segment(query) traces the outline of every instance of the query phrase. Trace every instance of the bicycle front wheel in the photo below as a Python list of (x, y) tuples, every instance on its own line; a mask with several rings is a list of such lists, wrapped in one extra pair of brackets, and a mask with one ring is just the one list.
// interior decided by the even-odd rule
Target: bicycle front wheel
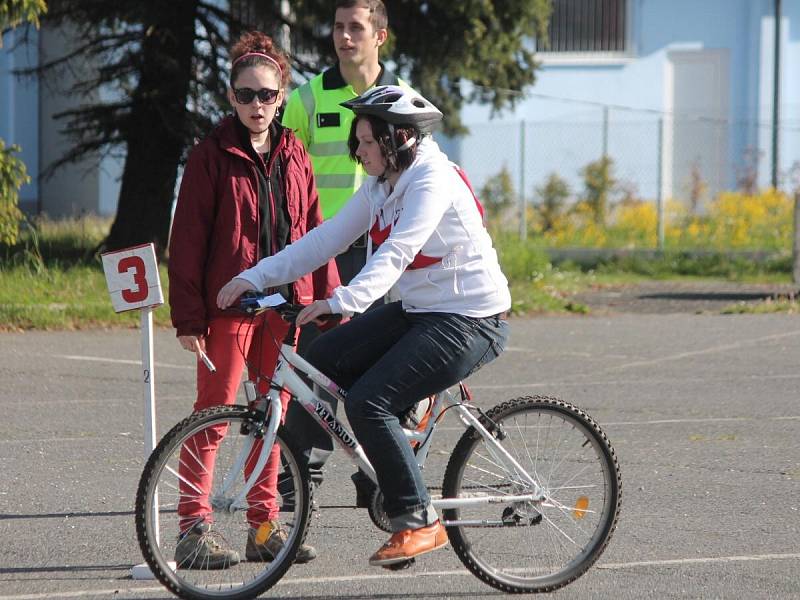
[[(616, 456), (606, 436), (592, 419), (578, 408), (557, 399), (537, 396), (520, 398), (500, 404), (486, 414), (497, 426), (482, 418), (482, 423), (529, 477), (542, 487), (544, 501), (514, 501), (482, 504), (443, 511), (453, 549), (468, 569), (488, 584), (506, 592), (523, 593), (552, 591), (578, 578), (595, 562), (605, 548), (616, 525), (620, 505), (621, 483)], [(474, 428), (469, 428), (458, 442), (446, 469), (442, 494), (446, 498), (476, 498), (494, 496), (518, 496), (535, 493), (533, 487), (506, 458), (493, 449)]]
[[(252, 411), (242, 406), (219, 406), (196, 413), (184, 420), (167, 433), (150, 456), (140, 480), (135, 506), (137, 537), (146, 562), (157, 579), (176, 595), (189, 600), (247, 599), (255, 597), (276, 583), (291, 565), (308, 528), (311, 487), (306, 470), (302, 469), (280, 428), (274, 444), (281, 450), (276, 482), (275, 469), (262, 469), (262, 473), (254, 473), (261, 450), (261, 418)], [(280, 543), (270, 544), (269, 553), (262, 551), (264, 539), (272, 539), (273, 527), (260, 525), (274, 509), (273, 500), (279, 506), (278, 518), (285, 532)], [(246, 472), (256, 484), (244, 493)]]

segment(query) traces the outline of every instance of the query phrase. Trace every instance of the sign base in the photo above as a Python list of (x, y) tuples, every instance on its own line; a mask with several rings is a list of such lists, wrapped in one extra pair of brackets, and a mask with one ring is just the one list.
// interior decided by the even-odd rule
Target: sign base
[[(145, 563), (134, 565), (131, 569), (131, 576), (133, 580), (154, 580), (155, 578), (149, 566)], [(170, 560), (168, 563), (169, 568), (175, 571), (176, 569), (176, 563)]]

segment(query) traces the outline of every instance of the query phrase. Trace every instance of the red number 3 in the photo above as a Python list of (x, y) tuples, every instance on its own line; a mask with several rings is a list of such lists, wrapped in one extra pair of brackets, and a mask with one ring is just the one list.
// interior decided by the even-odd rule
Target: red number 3
[(133, 269), (133, 280), (136, 285), (135, 289), (123, 289), (121, 292), (122, 297), (126, 302), (133, 303), (145, 300), (149, 294), (149, 286), (145, 275), (146, 271), (146, 267), (142, 258), (138, 256), (129, 256), (121, 260), (118, 264), (118, 273), (125, 273)]

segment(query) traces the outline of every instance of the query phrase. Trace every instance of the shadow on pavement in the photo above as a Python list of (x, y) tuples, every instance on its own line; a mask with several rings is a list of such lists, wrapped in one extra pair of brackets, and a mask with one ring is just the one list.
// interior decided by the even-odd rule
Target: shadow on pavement
[(111, 571), (124, 570), (128, 571), (132, 568), (130, 564), (122, 565), (93, 565), (71, 566), (24, 567), (0, 567), (0, 574), (29, 573), (68, 572), (101, 571)]
[(772, 293), (746, 292), (662, 292), (660, 293), (651, 293), (638, 295), (639, 299), (690, 301), (733, 302), (746, 302), (766, 300), (768, 299), (775, 300), (785, 295)]
[(134, 515), (134, 511), (108, 511), (106, 512), (78, 512), (56, 513), (32, 514), (14, 514), (0, 513), (0, 521), (6, 520), (25, 519), (43, 519), (56, 518), (60, 519), (67, 518), (92, 517), (132, 516)]

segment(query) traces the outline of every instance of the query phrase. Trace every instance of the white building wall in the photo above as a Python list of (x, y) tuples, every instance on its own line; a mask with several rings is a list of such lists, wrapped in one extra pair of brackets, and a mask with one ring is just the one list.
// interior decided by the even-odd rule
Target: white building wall
[[(568, 181), (576, 192), (582, 188), (581, 168), (606, 152), (614, 161), (617, 178), (632, 185), (643, 198), (686, 196), (688, 164), (677, 164), (695, 145), (699, 150), (715, 139), (712, 158), (707, 150), (698, 165), (711, 194), (721, 189), (733, 189), (745, 170), (756, 168), (761, 185), (769, 184), (772, 112), (773, 0), (630, 0), (629, 53), (613, 56), (545, 56), (535, 84), (515, 109), (492, 118), (486, 106), (466, 106), (461, 117), (472, 133), (457, 141), (455, 155), (478, 187), (505, 164), (517, 186), (525, 184), (524, 195), (531, 200), (534, 186), (541, 185), (549, 173), (555, 172)], [(800, 158), (800, 2), (783, 2), (781, 121), (780, 159), (782, 172)], [(695, 90), (683, 88), (679, 104), (680, 115), (672, 114), (676, 102), (669, 86), (677, 60), (684, 78), (693, 60), (707, 58), (706, 67), (718, 78), (719, 86), (700, 86)], [(668, 145), (680, 118), (684, 151), (670, 157), (676, 148)], [(687, 124), (694, 120), (718, 120), (719, 125), (693, 128)], [(525, 123), (525, 149), (520, 149), (521, 123)], [(711, 106), (707, 97), (713, 87), (718, 97)], [(659, 128), (665, 120), (665, 133), (659, 145)]]
[[(68, 217), (97, 212), (99, 188), (97, 161), (85, 160), (57, 170), (52, 175), (41, 180), (41, 208), (49, 217)], [(70, 140), (62, 133), (63, 121), (55, 120), (55, 115), (76, 106), (76, 100), (68, 93), (71, 86), (88, 72), (89, 66), (83, 63), (57, 69), (42, 80), (40, 88), (40, 108), (41, 144), (40, 148), (41, 164), (45, 167), (60, 159), (71, 146)], [(52, 60), (69, 52), (74, 42), (71, 29), (64, 27), (56, 29), (44, 27), (40, 35), (40, 54), (42, 61)]]
[[(21, 79), (12, 74), (15, 70), (30, 68), (38, 63), (38, 32), (32, 27), (15, 29), (5, 34), (3, 38), (3, 46), (0, 50), (0, 136), (7, 147), (13, 144), (20, 146), (21, 151), (17, 156), (22, 159), (31, 178), (31, 183), (22, 186), (20, 190), (20, 206), (28, 212), (36, 212), (38, 203), (39, 191), (37, 176), (39, 172), (38, 82), (33, 76)], [(27, 33), (30, 43), (23, 43)]]
[(42, 213), (55, 218), (90, 214), (113, 215), (116, 211), (123, 162), (118, 159), (94, 157), (60, 167), (50, 178), (42, 175), (49, 165), (63, 156), (73, 143), (62, 132), (64, 121), (55, 119), (55, 115), (87, 101), (98, 101), (101, 91), (95, 91), (90, 98), (76, 98), (68, 93), (73, 83), (95, 67), (80, 61), (50, 73), (46, 78), (30, 77), (20, 78), (13, 75), (13, 70), (29, 68), (64, 55), (77, 43), (73, 32), (69, 27), (35, 29), (30, 27), (26, 37), (22, 28), (6, 33), (0, 53), (0, 136), (8, 145), (17, 144), (22, 148), (21, 156), (32, 181), (20, 189), (20, 206), (28, 213)]

